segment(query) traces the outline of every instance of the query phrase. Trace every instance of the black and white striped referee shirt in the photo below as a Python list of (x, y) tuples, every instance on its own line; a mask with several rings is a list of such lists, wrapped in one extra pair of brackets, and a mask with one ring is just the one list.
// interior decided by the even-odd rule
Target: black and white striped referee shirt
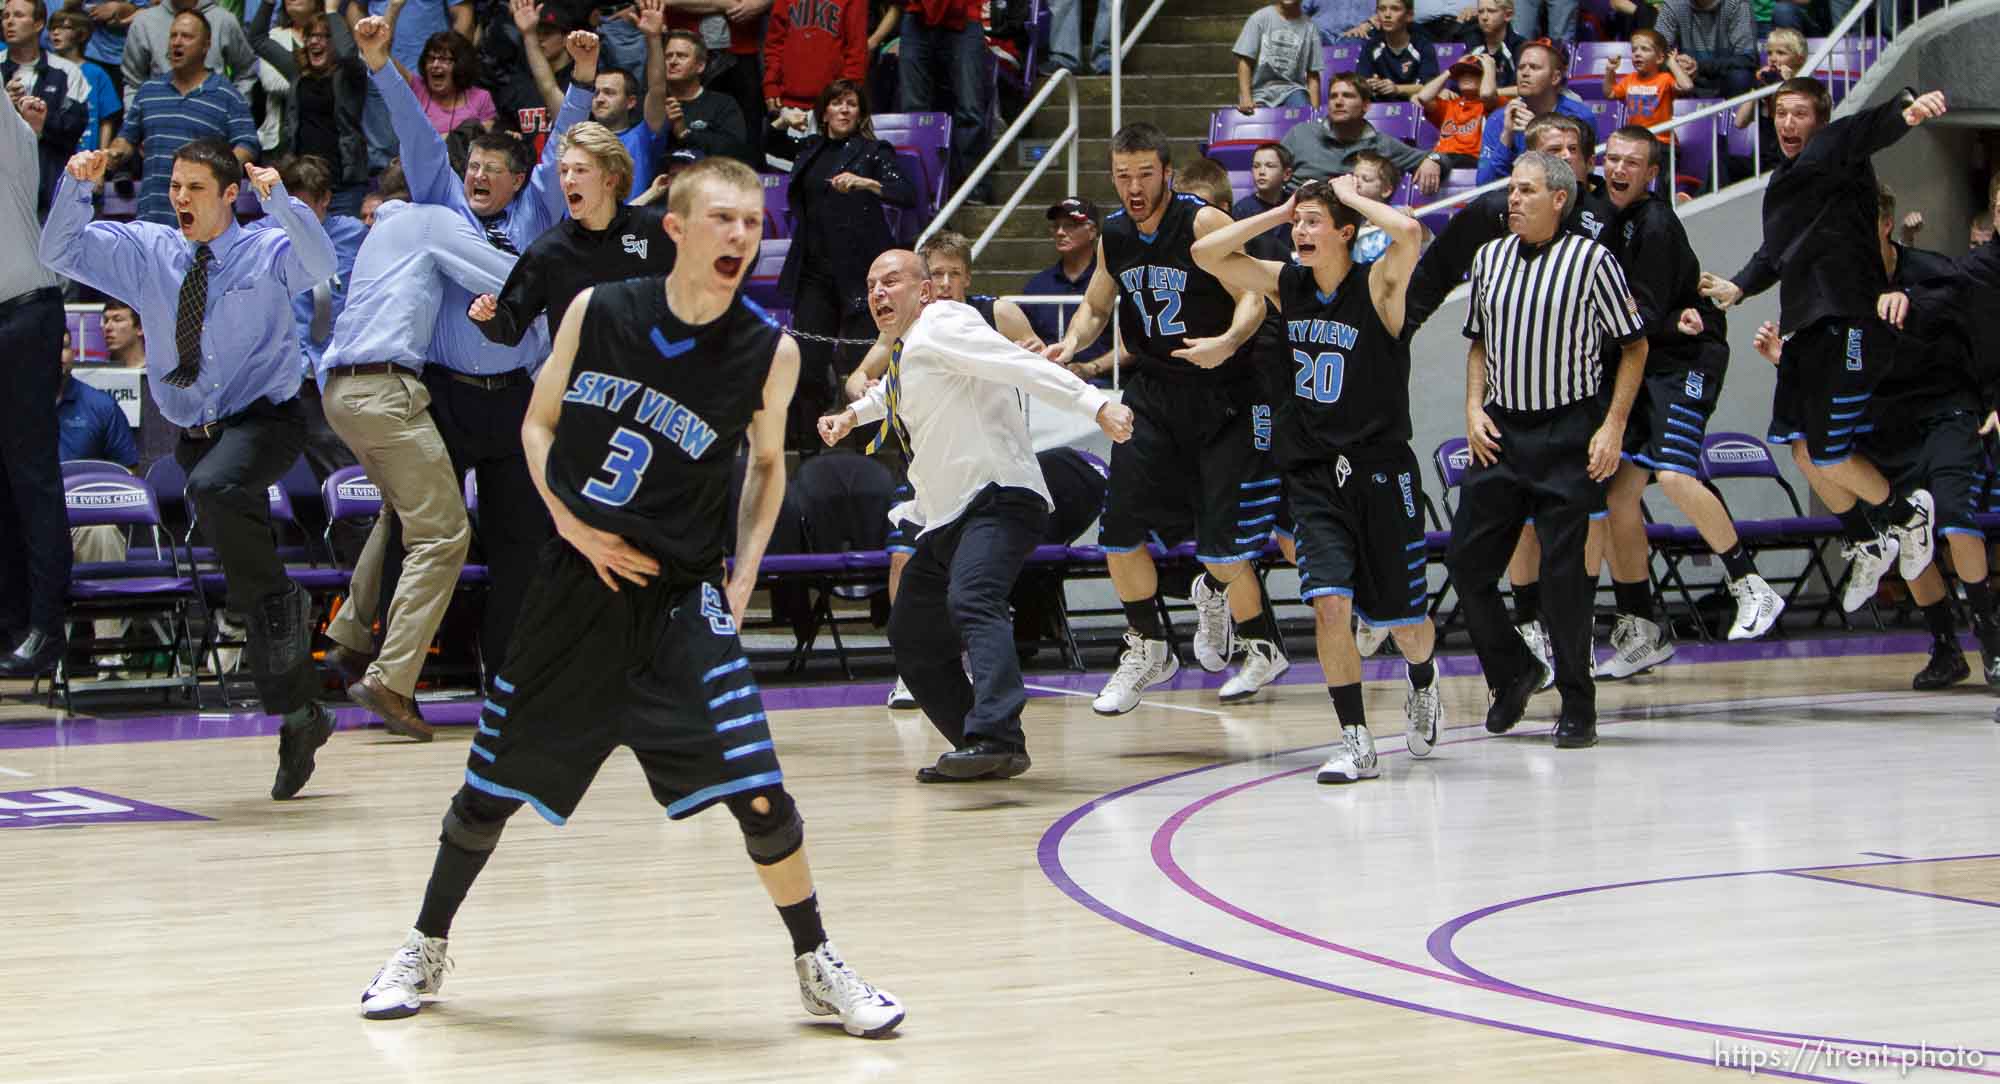
[(1609, 250), (1586, 237), (1562, 233), (1544, 245), (1525, 245), (1513, 235), (1484, 244), (1475, 256), (1470, 275), (1471, 290), (1465, 336), (1485, 341), (1488, 402), (1511, 411), (1541, 411), (1561, 407), (1596, 394), (1603, 374), (1602, 351), (1607, 340), (1621, 345), (1644, 336), (1644, 325), (1617, 260)]

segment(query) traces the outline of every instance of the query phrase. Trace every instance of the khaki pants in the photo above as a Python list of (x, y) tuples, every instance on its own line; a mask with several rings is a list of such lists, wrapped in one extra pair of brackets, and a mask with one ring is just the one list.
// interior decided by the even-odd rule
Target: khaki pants
[[(127, 540), (123, 528), (108, 525), (70, 529), (73, 559), (77, 564), (123, 562), (127, 556)], [(93, 620), (94, 633), (98, 640), (114, 640), (123, 636), (130, 620), (114, 618)]]
[(401, 371), (388, 374), (337, 374), (327, 384), (322, 399), (328, 423), (353, 450), (370, 479), (380, 488), (385, 506), (357, 562), (347, 598), (327, 633), (342, 646), (364, 653), (370, 651), (391, 513), (400, 521), (406, 558), (386, 618), (383, 642), (369, 673), (400, 695), (412, 696), (429, 646), (448, 607), (470, 545), (470, 529), (463, 498), (444, 443), (428, 411), (429, 391), (415, 374)]

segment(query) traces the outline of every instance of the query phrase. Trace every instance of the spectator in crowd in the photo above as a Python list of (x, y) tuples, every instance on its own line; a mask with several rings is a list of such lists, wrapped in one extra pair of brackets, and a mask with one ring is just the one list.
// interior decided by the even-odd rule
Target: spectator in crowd
[(168, 193), (175, 155), (190, 141), (215, 138), (230, 145), (241, 163), (253, 162), (257, 148), (256, 131), (245, 99), (225, 78), (206, 67), (211, 23), (192, 10), (173, 16), (166, 54), (171, 66), (170, 74), (151, 78), (128, 96), (123, 129), (108, 151), (114, 168), (141, 154), (138, 219), (170, 226), (179, 221)]
[(368, 187), (369, 165), (363, 116), (368, 88), (366, 67), (360, 62), (349, 26), (338, 10), (339, 0), (324, 0), (324, 10), (314, 10), (321, 0), (288, 0), (282, 16), (290, 25), (271, 28), (275, 4), (266, 3), (253, 18), (248, 31), (257, 55), (292, 84), (283, 109), (280, 143), (292, 155), (316, 157), (326, 163), (332, 174), (332, 214), (355, 216)]
[[(1096, 268), (1100, 217), (1097, 207), (1088, 199), (1069, 197), (1050, 205), (1046, 214), (1056, 255), (1056, 263), (1028, 279), (1022, 290), (1023, 294), (1044, 296), (1063, 295), (1082, 297)], [(1110, 328), (1094, 343), (1079, 352), (1067, 367), (1081, 377), (1092, 380), (1107, 378), (1110, 371)], [(1061, 341), (1061, 328), (1075, 310), (1049, 305), (1028, 305), (1023, 307), (1035, 335), (1045, 342)]]
[(63, 9), (53, 12), (48, 19), (49, 51), (54, 56), (77, 66), (84, 76), (89, 87), (88, 116), (77, 150), (95, 150), (108, 146), (122, 118), (122, 103), (116, 79), (102, 68), (86, 59), (85, 51), (94, 31), (94, 22), (79, 10)]
[(651, 185), (646, 191), (632, 197), (628, 202), (633, 206), (644, 206), (656, 204), (663, 208), (676, 177), (688, 168), (706, 157), (698, 148), (684, 147), (667, 153), (660, 160), (660, 168)]
[(1409, 98), (1438, 73), (1436, 49), (1427, 35), (1412, 28), (1411, 0), (1377, 0), (1375, 26), (1364, 43), (1356, 70), (1372, 99)]
[(83, 49), (85, 59), (103, 71), (111, 80), (117, 91), (117, 98), (121, 110), (124, 94), (122, 59), (130, 21), (145, 9), (149, 0), (134, 3), (129, 0), (82, 0), (81, 10), (93, 22), (93, 32)]
[[(1660, 0), (1609, 0), (1611, 16), (1606, 29), (1611, 40), (1629, 38), (1632, 33), (1642, 29), (1654, 29), (1657, 23)], [(1768, 9), (1769, 0), (1752, 0), (1753, 3), (1764, 3)]]
[[(1753, 74), (1751, 81), (1757, 87), (1777, 84), (1795, 77), (1807, 59), (1807, 48), (1804, 36), (1795, 29), (1781, 27), (1772, 31), (1766, 43), (1768, 63)], [(1738, 105), (1732, 120), (1737, 128), (1747, 128), (1754, 122), (1758, 125), (1759, 158), (1764, 169), (1770, 169), (1783, 160), (1772, 118), (1772, 96)], [(1734, 162), (1736, 172), (1743, 177), (1749, 175), (1754, 163)]]
[(1462, 27), (1458, 39), (1467, 49), (1465, 56), (1474, 57), (1485, 55), (1493, 58), (1496, 70), (1496, 83), (1503, 93), (1511, 94), (1516, 81), (1516, 58), (1525, 41), (1511, 26), (1514, 9), (1513, 0), (1478, 0), (1474, 18)]
[[(87, 459), (116, 463), (135, 471), (140, 459), (130, 423), (112, 395), (72, 377), (75, 353), (70, 331), (64, 330), (61, 360), (61, 385), (56, 406), (59, 459), (64, 462)], [(69, 529), (72, 558), (75, 563), (122, 562), (127, 558), (127, 542), (124, 529), (112, 524)], [(70, 674), (99, 672), (89, 650), (77, 650), (93, 638), (116, 639), (126, 634), (128, 619), (106, 618), (73, 628), (70, 646), (71, 661), (67, 664)]]
[(1313, 20), (1323, 45), (1333, 45), (1343, 39), (1365, 39), (1373, 29), (1374, 0), (1304, 0), (1302, 11)]
[(1234, 195), (1226, 167), (1212, 158), (1196, 158), (1174, 176), (1174, 190), (1193, 194), (1215, 208), (1226, 211), (1235, 203)]
[(1427, 195), (1435, 192), (1442, 176), (1442, 155), (1420, 151), (1375, 129), (1366, 118), (1369, 96), (1359, 73), (1338, 73), (1330, 78), (1327, 90), (1327, 108), (1323, 123), (1301, 123), (1286, 133), (1281, 143), (1293, 156), (1297, 180), (1316, 180), (1350, 172), (1352, 156), (1364, 151), (1377, 151), (1396, 164), (1399, 169), (1414, 173), (1418, 190)]
[(77, 63), (53, 55), (40, 46), (46, 18), (40, 0), (5, 0), (0, 6), (0, 33), (7, 45), (5, 58), (0, 60), (0, 79), (18, 111), (24, 99), (37, 99), (41, 104), (40, 112), (21, 112), (37, 136), (39, 180), (36, 210), (44, 215), (68, 157), (75, 152), (90, 120), (90, 84)]
[(1769, 15), (1769, 25), (1775, 28), (1789, 29), (1804, 35), (1812, 34), (1819, 29), (1819, 21), (1814, 12), (1811, 0), (1772, 0)]
[(416, 71), (397, 65), (398, 72), (410, 85), (433, 128), (441, 135), (447, 135), (466, 122), (476, 122), (489, 132), (496, 125), (496, 107), (488, 91), (475, 85), (479, 77), (477, 53), (471, 41), (449, 29), (432, 35), (425, 43)]
[[(1084, 0), (1050, 0), (1049, 59), (1052, 66), (1062, 68), (1075, 74), (1085, 74), (1082, 28)], [(1110, 30), (1111, 0), (1097, 0), (1090, 41), (1089, 72), (1103, 74), (1110, 72)]]
[[(982, 0), (913, 0), (905, 10), (899, 47), (900, 105), (902, 112), (938, 111), (944, 99), (940, 91), (947, 83), (952, 104), (952, 140), (949, 168), (952, 185), (962, 184), (985, 151), (989, 141), (986, 126), (990, 109), (988, 65), (984, 31), (981, 22)], [(983, 180), (969, 197), (980, 204), (990, 199), (990, 184)]]
[(107, 298), (103, 311), (101, 327), (110, 366), (129, 369), (143, 368), (145, 361), (145, 342), (143, 326), (137, 313), (129, 303), (115, 298)]
[(597, 76), (591, 118), (618, 137), (631, 159), (628, 193), (638, 194), (651, 186), (659, 158), (659, 148), (667, 123), (663, 41), (666, 19), (666, 0), (641, 0), (638, 26), (645, 42), (647, 56), (644, 71), (652, 73), (650, 80), (643, 80), (631, 70), (612, 68), (601, 70)]
[(257, 59), (242, 25), (235, 15), (212, 0), (166, 0), (144, 8), (130, 21), (121, 64), (124, 90), (128, 101), (147, 80), (168, 75), (179, 67), (171, 51), (171, 38), (178, 15), (190, 12), (204, 21), (207, 45), (199, 66), (233, 79), (240, 94), (247, 100), (249, 88), (254, 81)]
[[(704, 80), (709, 89), (733, 102), (745, 124), (744, 154), (731, 154), (755, 167), (763, 158), (763, 125), (750, 126), (751, 119), (762, 116), (765, 104), (762, 51), (765, 41), (765, 18), (775, 0), (730, 0), (721, 10), (727, 35), (726, 46), (720, 53), (714, 53), (716, 45), (710, 44), (712, 54)], [(716, 23), (703, 20), (704, 43), (715, 41), (707, 33)], [(976, 24), (980, 0), (966, 0), (971, 3)]]
[[(452, 29), (470, 41), (476, 36), (472, 4), (468, 0), (346, 0), (346, 19), (351, 29), (365, 16), (388, 18), (394, 40), (390, 50), (400, 69), (410, 72), (421, 69), (425, 47), (435, 33)], [(379, 89), (371, 87), (363, 115), (370, 157), (370, 173), (378, 171), (397, 155), (397, 138)], [(552, 115), (558, 106), (551, 104), (548, 111)]]
[[(1439, 138), (1432, 150), (1443, 157), (1447, 170), (1477, 169), (1481, 138), (1486, 115), (1499, 108), (1497, 61), (1492, 54), (1483, 53), (1461, 57), (1445, 72), (1425, 84), (1414, 99), (1422, 110), (1426, 120), (1438, 130)], [(1452, 94), (1446, 96), (1447, 83)]]
[(670, 151), (686, 148), (698, 149), (706, 156), (729, 156), (754, 166), (755, 161), (741, 108), (727, 95), (711, 91), (702, 84), (709, 54), (700, 37), (690, 31), (671, 31), (663, 39), (664, 106), (668, 129), (666, 147)]
[[(531, 152), (539, 157), (544, 149), (554, 119), (573, 84), (572, 61), (565, 44), (569, 34), (582, 29), (582, 21), (554, 6), (544, 7), (531, 0), (510, 0), (509, 8), (512, 24), (524, 44), (519, 50), (501, 51), (506, 74), (493, 80), (499, 126), (517, 132), (529, 140)], [(489, 31), (488, 40), (500, 39), (500, 34)]]
[[(913, 209), (919, 200), (913, 180), (904, 174), (892, 145), (875, 137), (868, 106), (858, 84), (836, 79), (822, 91), (814, 110), (820, 134), (808, 141), (794, 163), (787, 195), (797, 225), (780, 276), (779, 293), (793, 299), (793, 326), (806, 333), (850, 339), (872, 339), (874, 322), (865, 302), (866, 277), (872, 261), (894, 243), (883, 205)], [(810, 449), (817, 440), (817, 418), (833, 405), (836, 391), (861, 357), (861, 349), (830, 348), (808, 338), (800, 341), (801, 369), (790, 418), (793, 447)]]
[[(1233, 219), (1242, 220), (1261, 214), (1283, 203), (1288, 197), (1288, 189), (1293, 173), (1293, 160), (1290, 152), (1279, 143), (1264, 143), (1254, 150), (1251, 165), (1252, 191), (1229, 207)], [(1290, 224), (1281, 224), (1252, 239), (1244, 249), (1254, 258), (1283, 262), (1289, 259), (1294, 251)]]
[(821, 89), (836, 77), (860, 85), (868, 75), (868, 5), (865, 0), (783, 0), (774, 7), (768, 21), (763, 70), (764, 115), (775, 116), (782, 108), (810, 109)]
[(1279, 0), (1252, 13), (1245, 22), (1233, 46), (1238, 86), (1238, 110), (1247, 115), (1259, 107), (1301, 107), (1319, 108), (1325, 56), (1312, 25), (1302, 14), (1299, 0)]
[[(1370, 151), (1355, 155), (1352, 171), (1357, 183), (1356, 191), (1367, 198), (1390, 204), (1402, 184), (1403, 172), (1383, 155)], [(1387, 250), (1393, 239), (1388, 233), (1370, 223), (1364, 222), (1351, 245), (1350, 257), (1357, 264), (1371, 264)]]
[(1563, 92), (1568, 58), (1562, 47), (1546, 41), (1531, 41), (1517, 53), (1517, 95), (1501, 109), (1486, 118), (1482, 138), (1477, 180), (1481, 185), (1510, 177), (1514, 158), (1522, 151), (1522, 133), (1536, 117), (1552, 111), (1572, 116), (1588, 125), (1594, 125), (1594, 116), (1582, 101)]
[(376, 177), (375, 186), (363, 199), (360, 212), (358, 216), (364, 225), (373, 228), (375, 212), (383, 202), (392, 199), (409, 200), (408, 187), (400, 162), (393, 162)]
[[(1671, 121), (1676, 97), (1694, 90), (1693, 70), (1696, 63), (1684, 54), (1668, 54), (1662, 34), (1652, 30), (1639, 30), (1630, 39), (1630, 53), (1633, 71), (1621, 75), (1618, 70), (1620, 62), (1616, 56), (1606, 57), (1603, 83), (1605, 99), (1624, 103), (1626, 124), (1649, 128)], [(1673, 142), (1671, 131), (1656, 134), (1662, 142)]]
[(1757, 69), (1758, 40), (1749, 0), (1662, 0), (1655, 27), (1669, 52), (1687, 55), (1693, 59), (1692, 90), (1697, 97), (1734, 97), (1751, 89), (1753, 72)]
[(1525, 42), (1540, 39), (1562, 42), (1575, 42), (1580, 3), (1576, 0), (1517, 0), (1513, 21), (1513, 29)]

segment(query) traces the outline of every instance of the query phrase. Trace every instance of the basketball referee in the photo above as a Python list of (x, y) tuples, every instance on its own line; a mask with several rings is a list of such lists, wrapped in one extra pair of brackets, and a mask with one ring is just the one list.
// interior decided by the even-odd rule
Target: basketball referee
[[(1494, 697), (1486, 729), (1500, 734), (1514, 727), (1543, 678), (1541, 663), (1511, 627), (1497, 584), (1525, 520), (1532, 515), (1542, 542), (1541, 593), (1562, 707), (1553, 741), (1558, 748), (1582, 748), (1596, 743), (1591, 646), (1592, 593), (1582, 564), (1589, 519), (1605, 513), (1604, 483), (1619, 465), (1626, 420), (1642, 376), (1646, 352), (1645, 327), (1615, 257), (1605, 248), (1560, 229), (1565, 213), (1577, 196), (1577, 177), (1567, 161), (1539, 151), (1518, 158), (1509, 187), (1508, 225), (1512, 235), (1483, 245), (1473, 262), (1466, 336), (1472, 340), (1467, 367), (1467, 429), (1473, 463), (1462, 488), (1447, 563), (1462, 600), (1473, 642)], [(1615, 389), (1606, 407), (1596, 398), (1603, 375), (1599, 352), (1607, 338), (1622, 345)]]

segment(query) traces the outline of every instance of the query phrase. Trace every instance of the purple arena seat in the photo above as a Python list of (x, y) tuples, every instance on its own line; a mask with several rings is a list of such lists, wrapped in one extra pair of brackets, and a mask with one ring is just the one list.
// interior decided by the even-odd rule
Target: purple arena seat
[(1439, 69), (1446, 69), (1467, 53), (1467, 47), (1461, 42), (1455, 41), (1435, 42), (1434, 49)]
[(1587, 99), (1605, 99), (1607, 90), (1602, 77), (1607, 59), (1616, 58), (1620, 63), (1618, 70), (1621, 74), (1633, 72), (1629, 43), (1621, 41), (1577, 42), (1571, 57), (1568, 87), (1581, 97)]
[(933, 211), (942, 205), (947, 189), (947, 157), (951, 142), (952, 126), (949, 114), (938, 112), (915, 113), (877, 113), (871, 119), (877, 138), (890, 143), (899, 152), (899, 159), (906, 155), (918, 168), (918, 175), (913, 179), (926, 206)]
[(1352, 72), (1358, 65), (1363, 43), (1360, 39), (1343, 39), (1324, 47), (1324, 65), (1326, 73)]
[[(1624, 110), (1621, 103), (1604, 101), (1586, 100), (1584, 104), (1592, 114), (1597, 145), (1601, 145), (1608, 139), (1609, 135), (1624, 123)], [(1594, 162), (1597, 155), (1593, 153), (1592, 158)]]
[(767, 308), (779, 305), (781, 301), (778, 291), (778, 284), (790, 243), (789, 239), (764, 239), (759, 249), (755, 264), (745, 282), (744, 291), (750, 299)]
[(765, 218), (763, 235), (765, 239), (788, 238), (792, 235), (793, 225), (790, 210), (787, 175), (767, 173), (759, 176), (763, 183), (763, 199)]
[[(1717, 166), (1717, 145), (1722, 129), (1730, 125), (1727, 113), (1715, 113), (1691, 122), (1675, 130), (1676, 146), (1673, 156), (1673, 183), (1676, 190), (1693, 191), (1710, 191), (1719, 186), (1721, 170)], [(1676, 100), (1673, 106), (1673, 115), (1677, 118), (1714, 104), (1721, 99), (1690, 99)], [(1662, 178), (1666, 176), (1668, 170), (1662, 169)]]
[(1262, 108), (1247, 116), (1232, 108), (1217, 109), (1212, 115), (1207, 155), (1230, 170), (1246, 170), (1250, 168), (1256, 147), (1264, 143), (1280, 141), (1291, 128), (1314, 118), (1314, 111), (1304, 107)]

